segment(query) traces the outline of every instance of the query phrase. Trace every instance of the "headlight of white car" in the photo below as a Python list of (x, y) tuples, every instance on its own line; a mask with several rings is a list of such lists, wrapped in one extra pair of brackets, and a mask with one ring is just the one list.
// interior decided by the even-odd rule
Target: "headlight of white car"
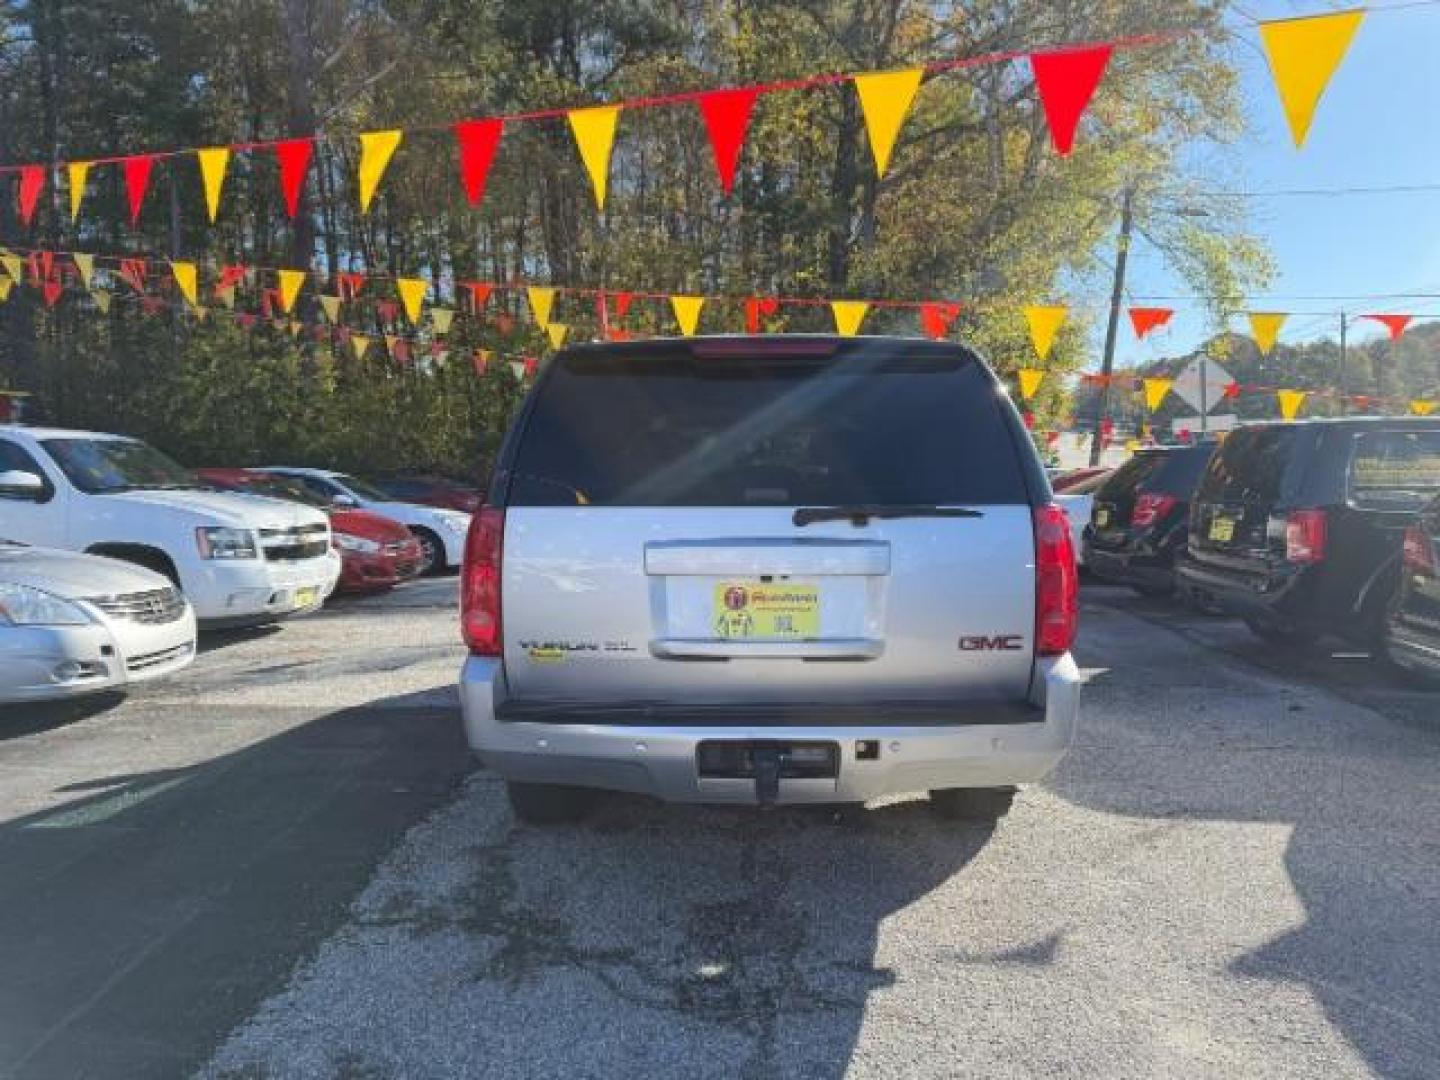
[(336, 531), (333, 535), (334, 544), (337, 548), (346, 551), (369, 554), (373, 554), (381, 551), (381, 546), (378, 542), (361, 537)]
[(14, 625), (53, 626), (85, 625), (91, 622), (84, 610), (74, 603), (34, 588), (12, 583), (0, 583), (0, 621)]
[(448, 529), (458, 534), (464, 534), (469, 529), (470, 519), (468, 515), (460, 514), (445, 514), (440, 516), (440, 519)]
[(207, 559), (252, 559), (258, 557), (258, 550), (254, 534), (248, 530), (223, 527), (202, 527), (196, 529), (197, 544), (201, 557)]

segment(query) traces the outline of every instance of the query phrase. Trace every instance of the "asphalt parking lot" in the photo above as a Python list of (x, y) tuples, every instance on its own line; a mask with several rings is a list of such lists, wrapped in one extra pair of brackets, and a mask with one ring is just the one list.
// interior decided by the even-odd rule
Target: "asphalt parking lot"
[(465, 756), (451, 687), (459, 665), (453, 578), (335, 605), (301, 627), (215, 639), (187, 674), (112, 706), (0, 719), (0, 1077), (418, 1077), (451, 1076), (915, 1077), (956, 1075), (1440, 1076), (1440, 698), (1392, 683), (1363, 658), (1266, 655), (1239, 625), (1088, 586), (1079, 656), (1088, 678), (1082, 730), (1068, 762), (994, 830), (940, 822), (921, 801), (896, 801), (853, 815), (666, 807), (615, 796), (585, 826), (544, 830), (514, 825), (498, 783)]

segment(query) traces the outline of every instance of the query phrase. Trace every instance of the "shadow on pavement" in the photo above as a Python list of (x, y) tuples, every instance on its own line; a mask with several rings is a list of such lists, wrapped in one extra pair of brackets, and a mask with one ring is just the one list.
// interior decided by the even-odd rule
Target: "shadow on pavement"
[(93, 717), (115, 708), (124, 701), (124, 693), (109, 692), (66, 701), (0, 705), (0, 741), (36, 734)]
[[(1196, 665), (1194, 651), (1176, 667), (1177, 634), (1152, 631), (1124, 668), (1103, 671), (1086, 688), (1092, 717), (1102, 694), (1127, 706), (1087, 733), (1049, 785), (1063, 798), (1087, 807), (1138, 818), (1273, 823), (1291, 827), (1284, 865), (1304, 913), (1304, 923), (1234, 961), (1232, 973), (1306, 987), (1335, 1026), (1380, 1077), (1434, 1077), (1440, 1053), (1440, 734), (1393, 722), (1313, 689), (1237, 669), (1216, 658), (1214, 666)], [(1096, 647), (1093, 637), (1088, 652), (1117, 656), (1115, 647)]]
[[(187, 767), (143, 773), (105, 772), (101, 743), (94, 775), (56, 788), (87, 793), (75, 801), (0, 824), (0, 1074), (6, 1077), (179, 1076), (202, 1064), (227, 1033), (284, 983), (293, 966), (343, 923), (349, 905), (405, 830), (448, 799), (472, 765), (452, 709), (396, 707), (398, 700), (331, 713), (233, 753)], [(157, 706), (155, 731), (163, 739), (166, 706)], [(178, 719), (196, 706), (172, 706), (168, 711)], [(206, 710), (222, 723), (225, 709)]]

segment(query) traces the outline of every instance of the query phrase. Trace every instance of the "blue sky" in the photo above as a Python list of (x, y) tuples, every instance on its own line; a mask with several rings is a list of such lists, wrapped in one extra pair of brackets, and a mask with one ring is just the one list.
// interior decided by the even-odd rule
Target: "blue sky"
[[(1307, 143), (1297, 152), (1290, 138), (1259, 43), (1258, 31), (1233, 8), (1226, 21), (1239, 33), (1232, 52), (1242, 74), (1247, 133), (1241, 142), (1218, 153), (1200, 147), (1198, 156), (1222, 164), (1210, 172), (1213, 188), (1255, 190), (1440, 184), (1440, 2), (1388, 10), (1372, 6), (1318, 108)], [(1252, 199), (1252, 230), (1268, 239), (1279, 270), (1267, 296), (1256, 296), (1251, 309), (1293, 312), (1279, 340), (1300, 341), (1338, 335), (1338, 312), (1399, 312), (1440, 318), (1440, 301), (1374, 295), (1413, 292), (1440, 293), (1440, 191)], [(1212, 329), (1193, 302), (1153, 302), (1178, 309), (1172, 326), (1137, 344), (1124, 319), (1117, 349), (1117, 364), (1143, 362), (1189, 350)], [(1127, 290), (1130, 296), (1184, 294), (1188, 288), (1167, 270), (1162, 255), (1142, 241), (1133, 248)], [(1355, 6), (1286, 0), (1252, 0), (1240, 6), (1258, 19), (1278, 18)], [(1084, 289), (1086, 306), (1108, 301), (1108, 277)], [(1363, 322), (1352, 328), (1357, 340), (1385, 333), (1377, 324)], [(1103, 333), (1103, 317), (1096, 312), (1096, 356)], [(1344, 300), (1301, 298), (1343, 296)]]

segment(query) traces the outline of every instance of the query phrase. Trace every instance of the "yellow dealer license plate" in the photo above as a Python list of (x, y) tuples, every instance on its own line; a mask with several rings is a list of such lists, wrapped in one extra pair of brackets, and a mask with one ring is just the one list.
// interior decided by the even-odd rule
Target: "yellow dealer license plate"
[(1096, 508), (1094, 515), (1095, 525), (1100, 528), (1104, 528), (1109, 525), (1110, 517), (1110, 513), (1108, 509), (1100, 508)]
[(819, 636), (819, 588), (811, 584), (731, 582), (721, 582), (714, 587), (713, 626), (718, 637), (729, 639), (812, 639)]
[(1214, 541), (1222, 543), (1230, 543), (1233, 539), (1236, 521), (1230, 518), (1217, 517), (1212, 519), (1209, 531), (1209, 538)]
[(313, 587), (305, 587), (296, 589), (294, 596), (294, 604), (297, 609), (311, 606), (315, 603), (318, 592), (317, 588)]

